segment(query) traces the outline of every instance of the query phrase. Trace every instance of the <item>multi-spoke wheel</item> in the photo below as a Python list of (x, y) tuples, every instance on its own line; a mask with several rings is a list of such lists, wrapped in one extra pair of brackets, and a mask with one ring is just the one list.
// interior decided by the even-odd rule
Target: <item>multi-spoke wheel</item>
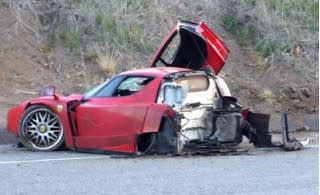
[(28, 148), (35, 151), (51, 151), (59, 149), (62, 145), (64, 141), (64, 136), (63, 127), (61, 122), (58, 116), (45, 106), (35, 105), (28, 108), (24, 113), (21, 120), (20, 125), (20, 139), (23, 145)]

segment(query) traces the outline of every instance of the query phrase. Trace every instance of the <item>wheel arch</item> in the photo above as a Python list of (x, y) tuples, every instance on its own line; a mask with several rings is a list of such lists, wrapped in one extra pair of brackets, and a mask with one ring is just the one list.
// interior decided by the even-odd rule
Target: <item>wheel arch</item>
[(144, 127), (141, 132), (141, 133), (137, 135), (136, 140), (136, 151), (143, 154), (150, 152), (160, 152), (158, 153), (176, 152), (176, 150), (171, 148), (166, 148), (169, 143), (162, 143), (161, 139), (164, 133), (167, 124), (173, 125), (172, 127), (176, 128), (178, 124), (174, 124), (174, 117), (176, 113), (169, 107), (166, 105), (158, 104), (150, 107), (145, 120)]
[(144, 122), (142, 129), (140, 133), (145, 133), (158, 132), (160, 128), (163, 117), (172, 117), (175, 113), (175, 111), (171, 109), (171, 108), (164, 104), (152, 104), (148, 109)]
[(168, 116), (169, 115), (164, 114), (161, 118), (161, 120), (158, 131), (154, 132), (146, 132), (138, 135), (136, 141), (136, 145), (138, 154), (154, 153), (161, 154), (169, 154), (167, 153), (173, 154), (177, 153), (178, 149), (177, 140), (177, 124), (175, 124), (173, 118)]
[[(62, 147), (64, 142), (65, 142), (64, 133), (64, 129), (63, 124), (59, 116), (51, 109), (47, 105), (43, 104), (28, 104), (25, 108), (24, 112), (21, 115), (18, 125), (19, 140), (23, 145), (31, 150), (36, 151), (53, 151), (58, 149)], [(38, 113), (36, 112), (46, 112), (46, 114), (42, 116), (45, 117), (41, 119), (41, 114), (37, 116), (39, 117), (41, 121), (35, 122), (38, 124), (42, 123), (41, 126), (46, 126), (44, 127), (48, 130), (44, 130), (44, 132), (39, 133), (38, 132), (36, 136), (41, 137), (45, 141), (42, 143), (46, 145), (42, 149), (42, 146), (36, 144), (41, 144), (41, 140), (39, 143), (34, 143), (34, 141), (30, 141), (33, 139), (28, 138), (27, 132), (25, 132), (24, 126), (28, 123), (27, 121), (32, 117)], [(51, 132), (47, 133), (46, 131), (51, 131), (49, 126), (43, 124), (48, 120), (52, 120), (50, 118), (46, 118), (47, 113), (49, 113), (49, 117), (51, 114), (51, 117), (55, 117), (58, 122), (59, 127), (60, 129), (60, 133), (58, 134)], [(54, 142), (50, 141), (50, 139), (56, 139)], [(53, 134), (56, 134), (56, 137), (52, 137)], [(34, 135), (32, 132), (31, 136)], [(47, 138), (50, 137), (51, 135), (51, 138)]]
[[(32, 100), (27, 103), (23, 112), (31, 106), (35, 105), (44, 106), (46, 107), (56, 114), (60, 119), (62, 123), (64, 131), (64, 135), (65, 143), (67, 148), (73, 149), (75, 148), (75, 144), (73, 139), (71, 123), (69, 119), (68, 112), (68, 102), (72, 101), (73, 100), (65, 101), (53, 101), (52, 99), (44, 100), (38, 99), (40, 100), (34, 99), (36, 100)], [(22, 115), (22, 113), (20, 117), (21, 119)], [(19, 131), (19, 126), (17, 130)], [(20, 123), (19, 121), (18, 125)]]

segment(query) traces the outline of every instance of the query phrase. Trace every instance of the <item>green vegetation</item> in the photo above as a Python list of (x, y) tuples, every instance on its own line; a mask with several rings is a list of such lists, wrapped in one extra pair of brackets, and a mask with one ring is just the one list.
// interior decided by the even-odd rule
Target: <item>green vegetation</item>
[[(94, 1), (76, 0), (71, 0), (68, 5), (67, 12), (60, 12), (54, 17), (48, 14), (48, 19), (52, 20), (56, 19), (54, 27), (52, 27), (50, 33), (54, 35), (54, 39), (50, 38), (43, 45), (42, 51), (49, 52), (57, 44), (61, 44), (68, 48), (74, 52), (84, 51), (85, 60), (92, 62), (99, 61), (100, 67), (108, 72), (114, 71), (116, 62), (114, 56), (106, 56), (110, 54), (109, 49), (113, 50), (112, 55), (116, 53), (125, 53), (129, 51), (133, 51), (145, 55), (150, 55), (154, 51), (155, 43), (151, 40), (147, 38), (148, 30), (147, 23), (139, 19), (139, 12), (148, 7), (151, 1), (136, 0), (118, 1), (113, 2), (93, 0)], [(104, 63), (111, 62), (110, 66)]]
[(80, 35), (81, 36), (79, 32), (75, 29), (72, 29), (71, 32), (70, 31), (67, 37), (68, 38), (67, 41), (69, 48), (74, 49), (79, 49), (81, 45), (81, 39)]
[(310, 42), (318, 42), (318, 37), (319, 27), (318, 23), (319, 19), (319, 2), (316, 0), (264, 0), (244, 0), (242, 1), (231, 1), (226, 15), (222, 15), (220, 18), (220, 22), (226, 30), (233, 34), (240, 46), (245, 47), (253, 48), (264, 57), (272, 55), (280, 56), (278, 59), (280, 60), (284, 53), (294, 54), (294, 50), (297, 46), (306, 42), (310, 45)]
[[(296, 56), (296, 47), (304, 49), (312, 48), (309, 54), (314, 56), (315, 49), (318, 42), (319, 24), (319, 4), (318, 0), (234, 0), (209, 2), (205, 0), (194, 1), (188, 0), (181, 2), (141, 0), (106, 0), (62, 0), (54, 4), (52, 9), (48, 3), (43, 3), (45, 10), (59, 10), (52, 12), (48, 11), (41, 13), (41, 24), (46, 27), (47, 31), (40, 47), (43, 52), (50, 52), (55, 46), (62, 46), (77, 54), (83, 53), (86, 61), (95, 62), (99, 59), (100, 63), (109, 61), (113, 63), (111, 67), (115, 64), (126, 64), (130, 59), (133, 66), (129, 68), (140, 66), (141, 59), (150, 58), (156, 47), (171, 27), (177, 20), (204, 21), (221, 37), (229, 37), (216, 26), (219, 24), (234, 37), (239, 45), (247, 51), (261, 55), (256, 59), (264, 59), (272, 58), (273, 63), (285, 62), (290, 64)], [(129, 58), (127, 54), (137, 57)], [(116, 70), (122, 70), (117, 68), (110, 68)], [(114, 64), (115, 60), (121, 61)]]
[(49, 52), (55, 47), (56, 41), (57, 40), (53, 32), (52, 34), (50, 34), (46, 41), (43, 42), (40, 47), (40, 51), (44, 53), (48, 53)]
[(46, 53), (50, 52), (53, 47), (53, 45), (48, 41), (43, 43), (42, 43), (39, 49), (41, 52)]
[(235, 37), (240, 46), (246, 46), (248, 45), (249, 35), (249, 28), (245, 26), (238, 23), (234, 17), (230, 16), (222, 16), (221, 18), (220, 16), (220, 21), (226, 30), (233, 34)]
[[(73, 10), (80, 10), (82, 14), (78, 20), (70, 26), (74, 29), (69, 30), (67, 38), (68, 46), (71, 48), (80, 48), (81, 37), (87, 38), (88, 36), (94, 37), (93, 41), (99, 45), (103, 45), (108, 42), (109, 47), (117, 47), (126, 50), (134, 49), (144, 53), (148, 53), (152, 52), (153, 44), (144, 38), (145, 30), (145, 24), (137, 19), (130, 22), (124, 19), (128, 17), (128, 16), (133, 15), (143, 6), (149, 2), (140, 0), (136, 1), (130, 1), (132, 0), (117, 2), (119, 1), (113, 3), (101, 1), (89, 1), (75, 0), (70, 2)], [(77, 31), (73, 30), (78, 29)]]
[(85, 54), (84, 58), (85, 56), (85, 60), (87, 60), (91, 62), (95, 62), (98, 58), (98, 53), (95, 51), (89, 51)]

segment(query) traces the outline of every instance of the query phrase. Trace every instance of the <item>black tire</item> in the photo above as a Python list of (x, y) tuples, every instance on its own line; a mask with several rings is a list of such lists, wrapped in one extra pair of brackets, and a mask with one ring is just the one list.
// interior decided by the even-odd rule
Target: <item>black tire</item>
[(60, 149), (64, 143), (64, 132), (62, 123), (59, 117), (46, 106), (42, 105), (32, 105), (25, 110), (20, 120), (19, 127), (19, 137), (22, 144), (27, 148), (33, 151), (54, 151)]
[(148, 152), (151, 153), (164, 154), (168, 154), (168, 153), (172, 154), (176, 154), (177, 152), (177, 137), (176, 128), (173, 121), (169, 118), (165, 117), (163, 117), (160, 127), (159, 132), (156, 133), (155, 141), (154, 142), (152, 146)]

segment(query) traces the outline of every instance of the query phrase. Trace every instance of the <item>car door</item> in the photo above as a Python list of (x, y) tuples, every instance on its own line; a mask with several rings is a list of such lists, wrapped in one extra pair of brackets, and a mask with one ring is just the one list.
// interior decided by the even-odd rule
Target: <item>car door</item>
[(168, 67), (179, 67), (192, 69), (197, 70), (211, 69), (216, 76), (223, 67), (228, 56), (228, 49), (223, 40), (218, 37), (205, 23), (201, 22), (199, 24), (186, 21), (179, 21), (169, 33), (162, 42), (156, 51), (149, 65), (151, 67), (167, 66)]
[(113, 80), (113, 81), (99, 92), (84, 103), (77, 107), (76, 113), (77, 113), (76, 121), (77, 125), (76, 146), (81, 149), (105, 150), (110, 151), (114, 151), (135, 152), (135, 137), (137, 133), (141, 131), (148, 107), (152, 102), (147, 98), (143, 89), (153, 78), (144, 76), (121, 76)]

